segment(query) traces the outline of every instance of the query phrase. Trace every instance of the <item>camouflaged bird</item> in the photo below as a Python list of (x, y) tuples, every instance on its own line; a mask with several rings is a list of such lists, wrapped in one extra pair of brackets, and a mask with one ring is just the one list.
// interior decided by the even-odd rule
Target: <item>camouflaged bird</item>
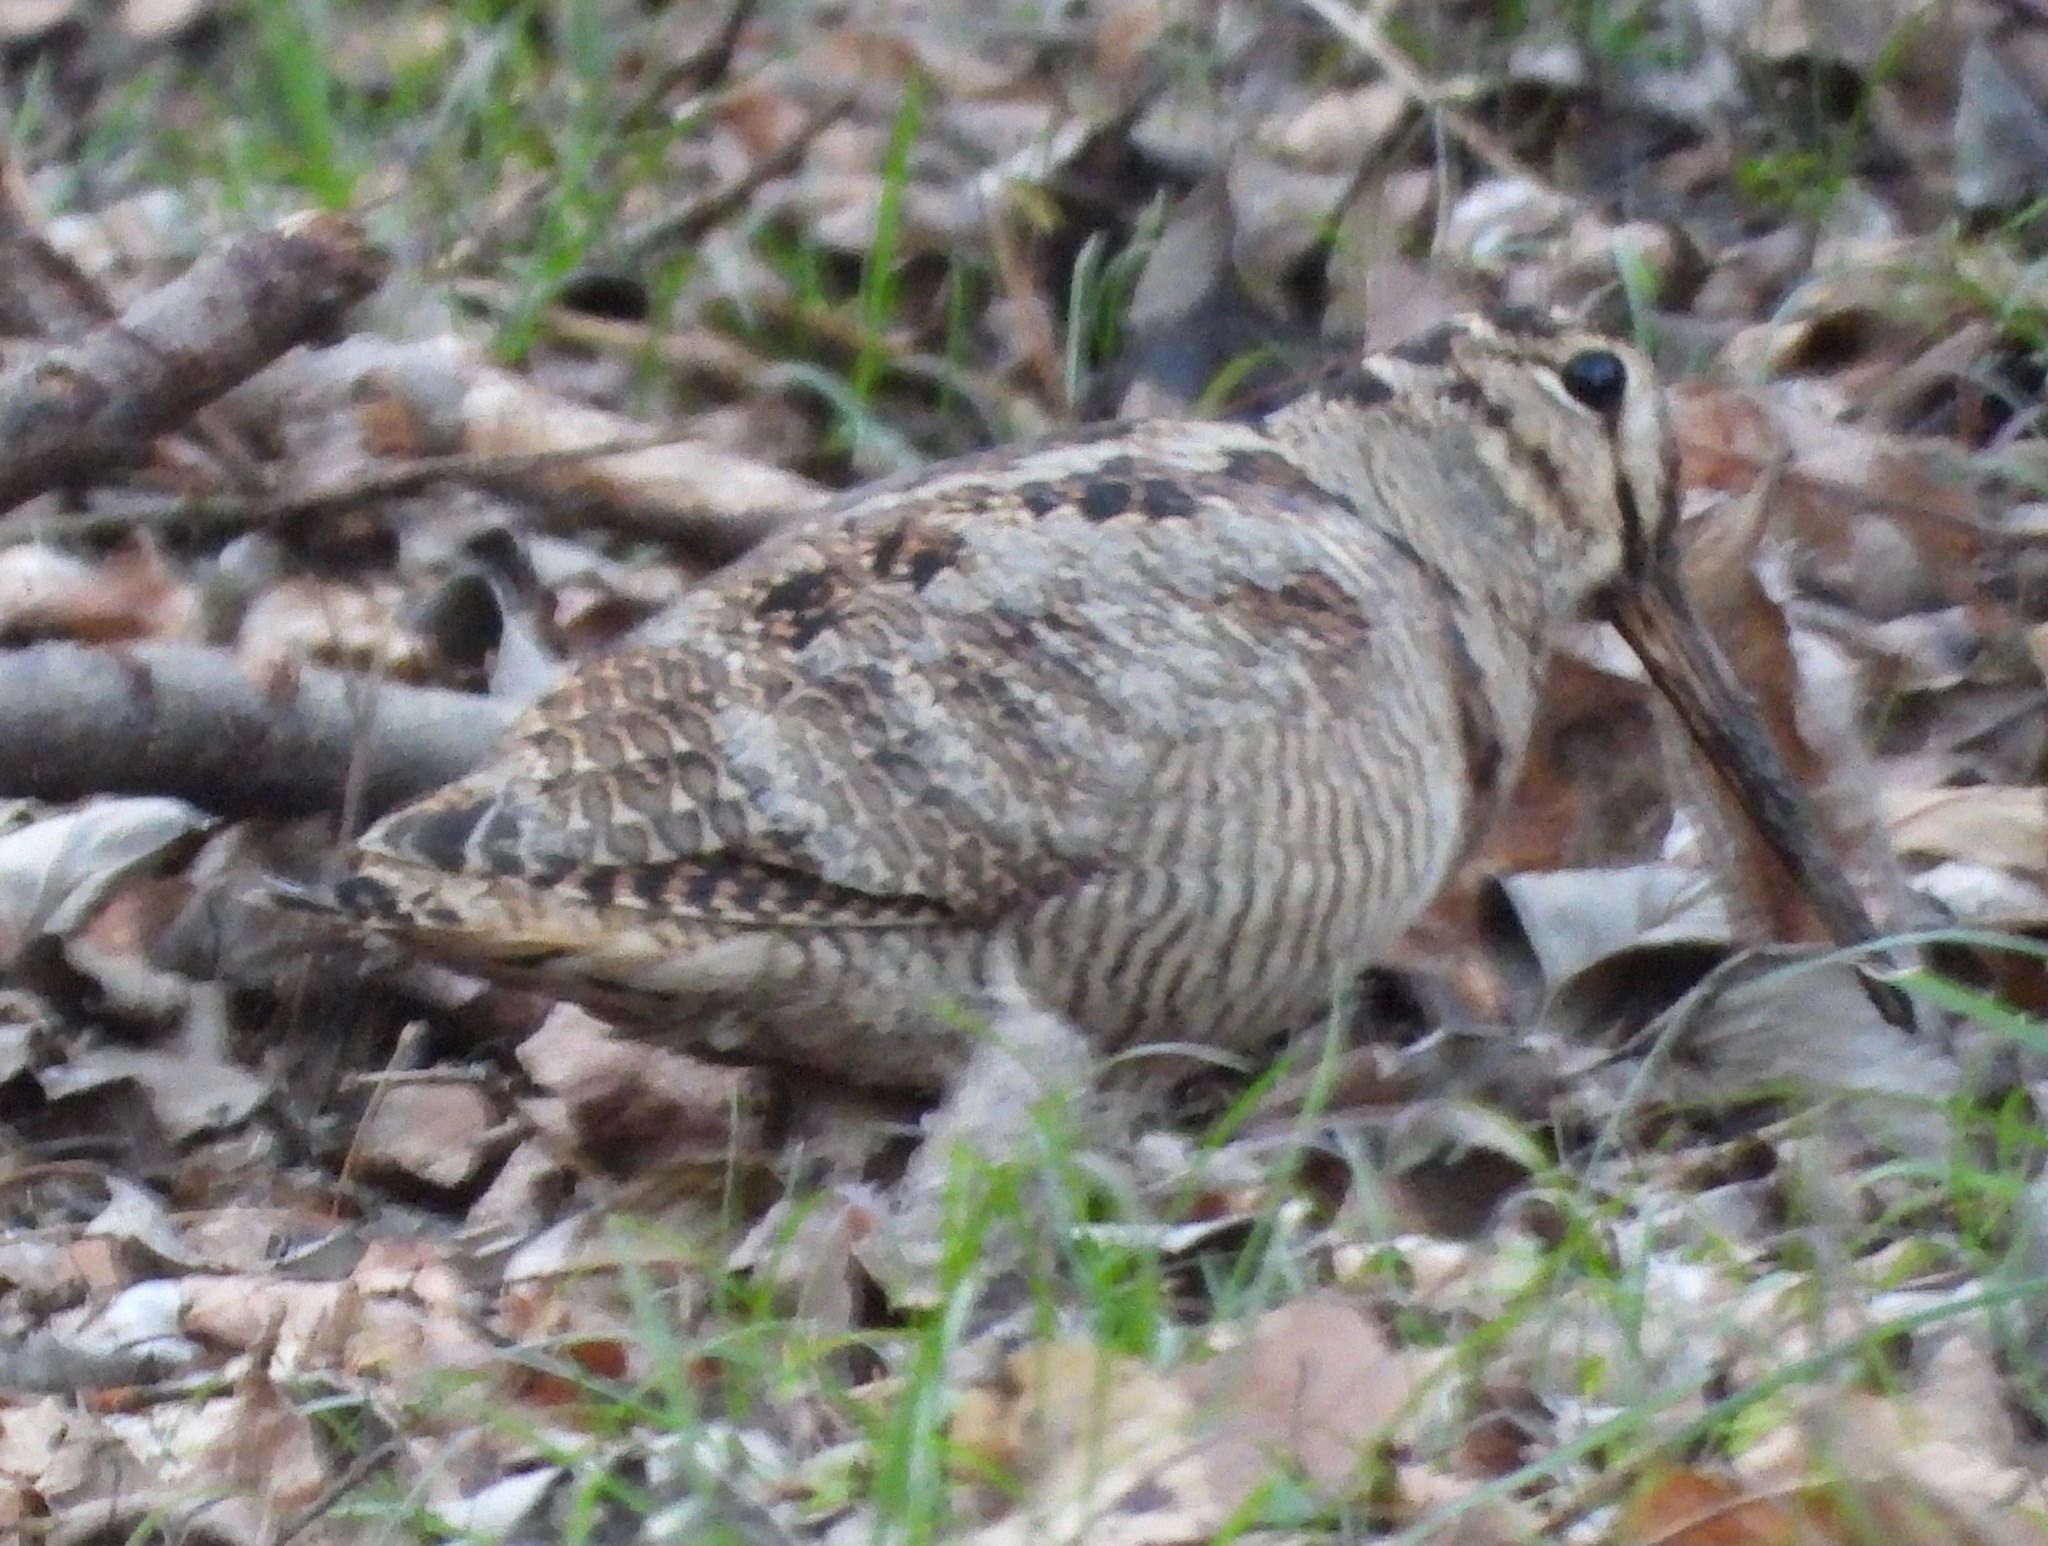
[(1651, 364), (1633, 348), (1543, 316), (1462, 319), (1332, 374), (1254, 422), (1126, 422), (967, 458), (858, 491), (713, 577), (633, 646), (581, 666), (518, 722), (494, 761), (371, 828), (334, 896), (349, 913), (449, 961), (543, 986), (697, 1051), (889, 1086), (938, 1088), (964, 1058), (959, 1011), (1004, 971), (1107, 1049), (1160, 1038), (1244, 1049), (1312, 1021), (1339, 979), (1390, 946), (1482, 835), (1528, 741), (1547, 643), (1563, 623), (1592, 615), (1613, 619), (1829, 925), (1846, 938), (1871, 931), (1674, 579), (1675, 461)]

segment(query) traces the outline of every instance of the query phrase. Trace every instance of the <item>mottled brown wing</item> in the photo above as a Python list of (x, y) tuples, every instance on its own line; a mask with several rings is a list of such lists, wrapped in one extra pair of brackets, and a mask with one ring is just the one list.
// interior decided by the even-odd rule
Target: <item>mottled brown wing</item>
[(987, 919), (1117, 861), (1115, 838), (1167, 752), (1191, 739), (1273, 723), (1317, 700), (1351, 713), (1374, 669), (1374, 618), (1402, 601), (1402, 556), (1248, 428), (1161, 425), (1124, 429), (1115, 455), (1083, 442), (961, 464), (855, 502), (737, 566), (680, 605), (654, 639), (586, 665), (525, 716), (493, 764), (383, 821), (363, 838), (361, 861), (575, 888), (602, 903), (701, 919), (846, 926)]

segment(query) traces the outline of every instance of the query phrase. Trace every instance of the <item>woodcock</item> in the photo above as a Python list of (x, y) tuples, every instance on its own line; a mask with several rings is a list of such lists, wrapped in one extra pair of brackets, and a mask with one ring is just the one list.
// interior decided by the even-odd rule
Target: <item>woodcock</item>
[(1676, 463), (1652, 366), (1632, 347), (1539, 315), (1461, 319), (1337, 372), (1253, 422), (1128, 422), (962, 459), (860, 490), (713, 577), (633, 646), (583, 665), (525, 715), (488, 766), (386, 818), (362, 837), (334, 899), (365, 922), (459, 965), (548, 987), (688, 1049), (884, 1086), (939, 1088), (973, 1040), (960, 1018), (1003, 973), (1108, 1049), (1158, 1039), (1247, 1048), (1312, 1021), (1338, 981), (1385, 949), (1435, 894), (1484, 830), (1529, 738), (1547, 642), (1568, 619), (1611, 618), (1830, 928), (1848, 940), (1871, 932), (1738, 688), (1692, 617), (1675, 577)]

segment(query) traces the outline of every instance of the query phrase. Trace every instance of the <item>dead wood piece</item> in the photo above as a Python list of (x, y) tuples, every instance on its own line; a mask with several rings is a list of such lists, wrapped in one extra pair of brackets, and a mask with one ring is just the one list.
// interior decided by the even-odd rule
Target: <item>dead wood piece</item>
[(370, 293), (382, 277), (383, 261), (352, 224), (335, 215), (301, 215), (207, 255), (181, 277), (136, 301), (122, 316), (0, 378), (0, 511), (54, 487), (90, 482), (146, 458), (152, 441), (293, 347), (332, 333), (347, 307)]
[(385, 682), (304, 666), (270, 683), (255, 681), (233, 654), (187, 645), (157, 644), (119, 651), (46, 644), (0, 654), (0, 794), (63, 801), (109, 792), (173, 795), (224, 815), (298, 815), (341, 808), (359, 781), (364, 811), (380, 811), (468, 771), (484, 754), (517, 706), (480, 696)]

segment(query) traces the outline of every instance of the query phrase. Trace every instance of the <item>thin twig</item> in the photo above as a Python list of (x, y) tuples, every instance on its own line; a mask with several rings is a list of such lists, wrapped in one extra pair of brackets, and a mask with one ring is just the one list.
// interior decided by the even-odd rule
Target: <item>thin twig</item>
[[(374, 1082), (363, 1113), (352, 1133), (348, 1147), (337, 1170), (337, 1179), (342, 1186), (351, 1187), (357, 1184), (356, 1170), (365, 1138), (380, 1114), (388, 1093), (388, 1085), (382, 1082)], [(400, 1030), (383, 1073), (387, 1076), (419, 1067), (428, 1042), (426, 1021), (412, 1020)]]
[(769, 182), (796, 169), (820, 134), (844, 117), (856, 99), (843, 95), (810, 116), (787, 142), (765, 156), (742, 177), (682, 207), (652, 217), (619, 237), (618, 249), (627, 262), (638, 260), (653, 249), (685, 245), (695, 242), (733, 217)]
[(267, 525), (344, 512), (377, 500), (401, 496), (443, 480), (473, 481), (549, 467), (657, 449), (694, 439), (688, 431), (678, 430), (578, 446), (504, 453), (455, 453), (414, 459), (371, 470), (325, 487), (265, 498), (219, 495), (153, 500), (116, 498), (108, 508), (64, 515), (16, 517), (0, 521), (0, 548), (28, 542), (101, 535), (133, 526), (161, 527), (195, 523), (213, 526)]
[[(1449, 93), (1421, 73), (1386, 35), (1375, 14), (1347, 9), (1335, 0), (1297, 0), (1379, 69), (1389, 82), (1415, 105), (1437, 116), (1447, 130), (1495, 174), (1547, 187), (1551, 184), (1498, 137), (1449, 100)], [(1573, 205), (1583, 202), (1560, 190), (1553, 190)]]
[(703, 48), (654, 72), (621, 116), (621, 123), (636, 127), (654, 116), (670, 93), (687, 86), (700, 97), (717, 89), (727, 78), (742, 35), (760, 0), (735, 0), (717, 32)]
[(398, 1439), (387, 1439), (354, 1459), (314, 1502), (284, 1522), (275, 1538), (276, 1546), (285, 1546), (328, 1513), (346, 1496), (364, 1483), (374, 1472), (403, 1454), (403, 1445)]

